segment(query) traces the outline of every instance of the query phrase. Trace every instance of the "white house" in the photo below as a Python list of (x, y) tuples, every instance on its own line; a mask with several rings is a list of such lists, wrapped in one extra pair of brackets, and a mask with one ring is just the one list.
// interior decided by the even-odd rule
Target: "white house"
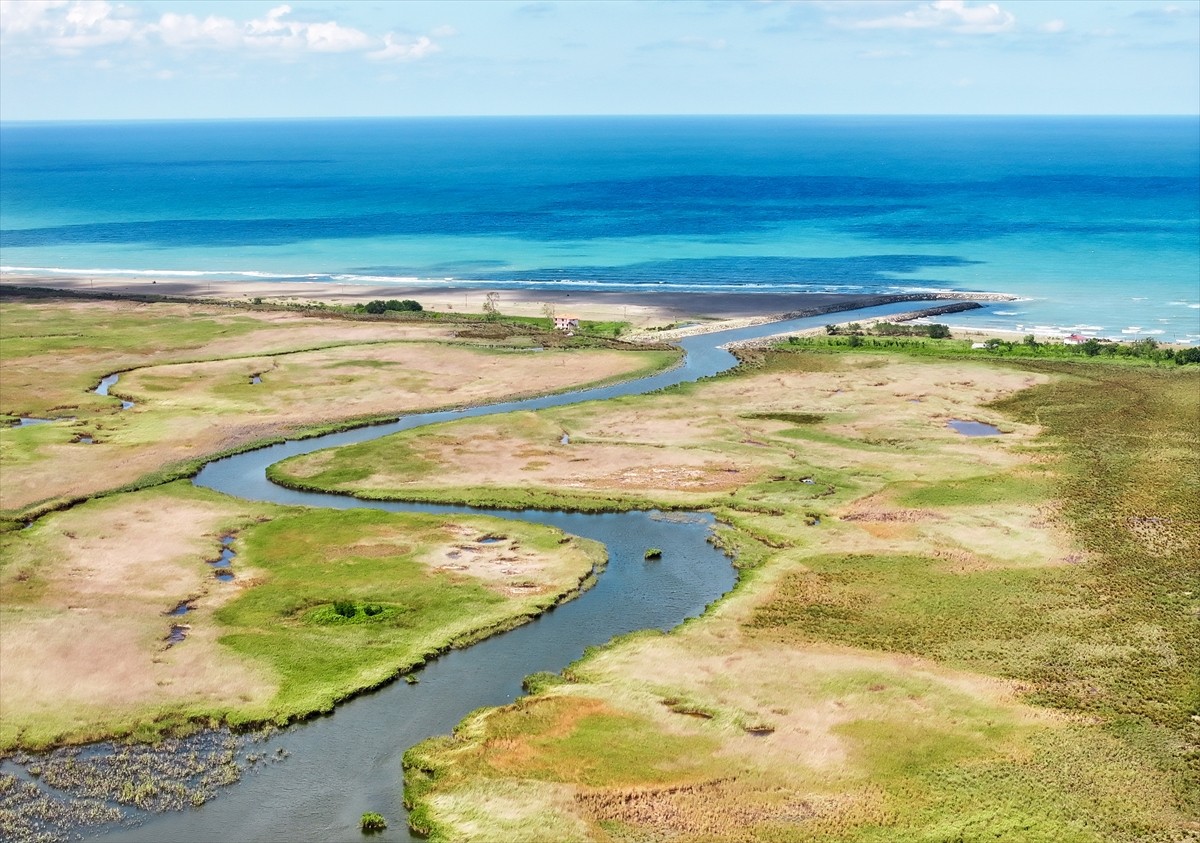
[(578, 317), (569, 315), (556, 315), (554, 318), (554, 329), (572, 333), (580, 328), (580, 321)]

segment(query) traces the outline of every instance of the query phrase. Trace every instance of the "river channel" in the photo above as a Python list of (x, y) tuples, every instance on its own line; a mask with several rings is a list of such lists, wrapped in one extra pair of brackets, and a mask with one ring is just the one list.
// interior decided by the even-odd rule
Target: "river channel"
[[(592, 514), (526, 510), (513, 511), (361, 500), (347, 496), (294, 491), (270, 483), (265, 476), (266, 467), (287, 457), (368, 440), (411, 428), (462, 418), (538, 409), (644, 393), (717, 374), (735, 365), (737, 359), (720, 345), (825, 324), (829, 314), (689, 337), (679, 342), (687, 355), (678, 367), (652, 376), (605, 387), (454, 411), (410, 415), (390, 423), (279, 444), (208, 463), (195, 478), (195, 484), (245, 499), (311, 507), (384, 509), (389, 511), (481, 514), (550, 525), (606, 545), (610, 562), (594, 587), (529, 624), (435, 659), (417, 673), (417, 684), (397, 681), (338, 706), (335, 712), (282, 730), (264, 742), (260, 752), (271, 757), (286, 749), (286, 759), (246, 771), (242, 779), (199, 808), (144, 816), (137, 827), (95, 829), (92, 838), (117, 841), (352, 841), (362, 838), (357, 824), (363, 811), (381, 812), (391, 824), (376, 840), (412, 840), (402, 802), (402, 755), (407, 748), (430, 736), (449, 733), (472, 709), (507, 704), (521, 694), (521, 679), (537, 671), (560, 671), (590, 647), (637, 629), (671, 629), (729, 591), (736, 580), (730, 561), (707, 541), (714, 520), (710, 514), (641, 512)], [(872, 320), (914, 309), (910, 301), (839, 313), (838, 319)], [(661, 561), (645, 562), (642, 552), (651, 545), (665, 550)]]

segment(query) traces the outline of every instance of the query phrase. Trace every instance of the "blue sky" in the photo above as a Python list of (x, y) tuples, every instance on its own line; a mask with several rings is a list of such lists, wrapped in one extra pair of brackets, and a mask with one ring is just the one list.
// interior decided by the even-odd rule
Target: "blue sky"
[(465, 2), (337, 2), (225, 0), (221, 2), (68, 0), (0, 0), (0, 120), (534, 114), (838, 114), (1195, 114), (1200, 112), (1200, 0), (737, 0)]

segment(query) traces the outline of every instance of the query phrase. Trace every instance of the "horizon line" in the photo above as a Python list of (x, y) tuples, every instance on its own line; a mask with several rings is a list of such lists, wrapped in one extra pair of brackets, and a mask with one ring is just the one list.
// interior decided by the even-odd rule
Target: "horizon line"
[(344, 121), (526, 119), (632, 119), (697, 118), (720, 119), (816, 118), (927, 119), (931, 118), (992, 119), (1036, 118), (1045, 119), (1200, 118), (1200, 113), (1170, 112), (1072, 113), (943, 113), (939, 112), (907, 113), (826, 112), (818, 113), (698, 113), (582, 113), (560, 114), (530, 113), (496, 114), (341, 115), (146, 117), (88, 117), (0, 118), (0, 125), (33, 124), (124, 123), (167, 123), (301, 121)]

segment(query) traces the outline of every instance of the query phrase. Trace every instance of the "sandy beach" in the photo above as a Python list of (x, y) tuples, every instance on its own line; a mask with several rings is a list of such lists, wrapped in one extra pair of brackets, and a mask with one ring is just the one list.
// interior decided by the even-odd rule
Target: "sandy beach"
[[(899, 297), (829, 293), (779, 294), (765, 293), (683, 293), (578, 291), (554, 293), (541, 290), (499, 289), (497, 306), (502, 314), (521, 316), (544, 316), (551, 310), (558, 315), (573, 315), (585, 320), (629, 322), (635, 328), (657, 327), (677, 322), (697, 320), (743, 320), (757, 317), (774, 318), (802, 311), (829, 309), (833, 311), (869, 306)], [(326, 282), (236, 280), (215, 282), (179, 277), (158, 278), (106, 276), (64, 276), (28, 277), (9, 273), (0, 275), (0, 287), (31, 287), (89, 293), (123, 295), (150, 295), (247, 302), (260, 299), (265, 303), (288, 304), (320, 303), (341, 305), (363, 303), (375, 299), (414, 299), (430, 310), (482, 314), (489, 290), (482, 286), (411, 284), (372, 285)], [(967, 292), (960, 297), (982, 300), (1009, 300), (1010, 295)]]

